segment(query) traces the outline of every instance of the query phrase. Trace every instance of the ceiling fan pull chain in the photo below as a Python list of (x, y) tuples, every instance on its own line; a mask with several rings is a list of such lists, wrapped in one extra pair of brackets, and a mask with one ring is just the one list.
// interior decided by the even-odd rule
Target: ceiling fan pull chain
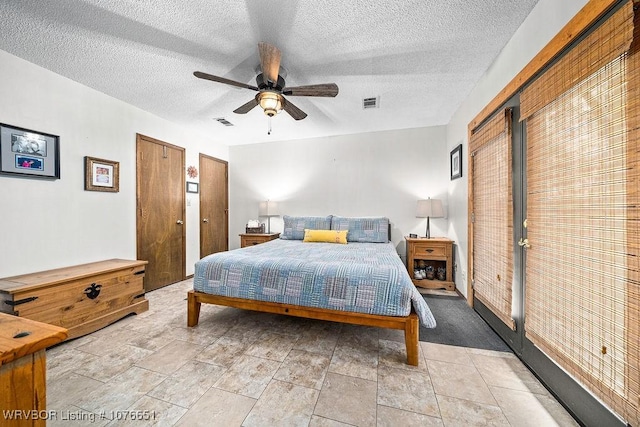
[(272, 127), (272, 117), (270, 116), (268, 116), (268, 135), (272, 134), (271, 133)]

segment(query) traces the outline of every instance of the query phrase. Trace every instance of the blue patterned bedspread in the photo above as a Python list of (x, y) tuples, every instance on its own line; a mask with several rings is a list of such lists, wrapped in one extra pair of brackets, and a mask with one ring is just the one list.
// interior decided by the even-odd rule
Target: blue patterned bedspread
[(321, 243), (306, 243), (299, 240), (287, 240), (278, 239), (258, 245), (210, 255), (195, 263), (194, 290), (205, 293), (240, 298), (389, 316), (408, 316), (412, 305), (424, 327), (433, 328), (437, 324), (425, 301), (413, 284), (392, 243), (355, 243), (343, 244)]

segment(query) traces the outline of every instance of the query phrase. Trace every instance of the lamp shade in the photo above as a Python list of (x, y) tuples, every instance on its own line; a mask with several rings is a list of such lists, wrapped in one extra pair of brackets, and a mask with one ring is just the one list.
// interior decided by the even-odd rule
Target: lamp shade
[(444, 217), (444, 211), (442, 201), (439, 199), (430, 199), (425, 200), (417, 200), (416, 218), (439, 218)]
[(259, 211), (258, 215), (263, 217), (267, 217), (278, 216), (280, 215), (277, 202), (269, 200), (260, 202), (259, 207)]

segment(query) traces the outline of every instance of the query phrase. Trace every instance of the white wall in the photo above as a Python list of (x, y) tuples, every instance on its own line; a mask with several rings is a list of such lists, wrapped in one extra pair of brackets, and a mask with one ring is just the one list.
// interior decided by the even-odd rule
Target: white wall
[[(257, 219), (259, 202), (267, 199), (278, 201), (282, 214), (299, 215), (388, 216), (392, 224), (392, 239), (401, 255), (405, 254), (404, 236), (413, 233), (425, 236), (426, 219), (415, 218), (417, 200), (429, 197), (442, 198), (446, 207), (446, 193), (449, 180), (448, 155), (445, 139), (445, 126), (348, 135), (342, 136), (230, 147), (229, 181), (232, 189), (230, 200), (230, 249), (239, 247), (239, 233), (243, 232), (248, 219)], [(448, 219), (431, 219), (431, 236), (446, 236)], [(282, 231), (282, 217), (271, 219), (271, 231)], [(260, 218), (261, 222), (266, 222), (266, 218)]]
[(457, 288), (466, 296), (466, 274), (469, 250), (467, 233), (468, 221), (467, 211), (468, 207), (468, 124), (528, 63), (566, 24), (589, 0), (541, 0), (532, 11), (467, 98), (453, 116), (447, 127), (447, 148), (451, 150), (461, 143), (463, 144), (463, 178), (450, 182), (448, 190), (450, 208), (449, 237), (457, 242), (460, 249), (456, 256), (457, 269), (455, 280)]
[[(0, 122), (60, 136), (60, 159), (61, 179), (53, 181), (0, 176), (0, 277), (33, 272), (112, 258), (136, 259), (136, 253), (136, 132), (186, 148), (186, 165), (198, 165), (198, 152), (228, 160), (228, 147), (209, 138), (195, 134), (174, 124), (4, 52), (0, 52)], [(120, 162), (120, 192), (116, 193), (84, 191), (84, 156), (91, 156)], [(189, 194), (191, 205), (186, 208), (187, 246), (187, 274), (193, 274), (193, 265), (199, 256), (199, 205), (197, 195)]]

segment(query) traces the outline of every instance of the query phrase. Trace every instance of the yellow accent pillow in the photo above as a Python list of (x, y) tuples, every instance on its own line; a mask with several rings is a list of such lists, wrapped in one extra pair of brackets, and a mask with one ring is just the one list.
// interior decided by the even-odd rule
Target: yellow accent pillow
[(319, 230), (305, 229), (303, 242), (321, 242), (332, 243), (347, 244), (347, 236), (348, 230)]

